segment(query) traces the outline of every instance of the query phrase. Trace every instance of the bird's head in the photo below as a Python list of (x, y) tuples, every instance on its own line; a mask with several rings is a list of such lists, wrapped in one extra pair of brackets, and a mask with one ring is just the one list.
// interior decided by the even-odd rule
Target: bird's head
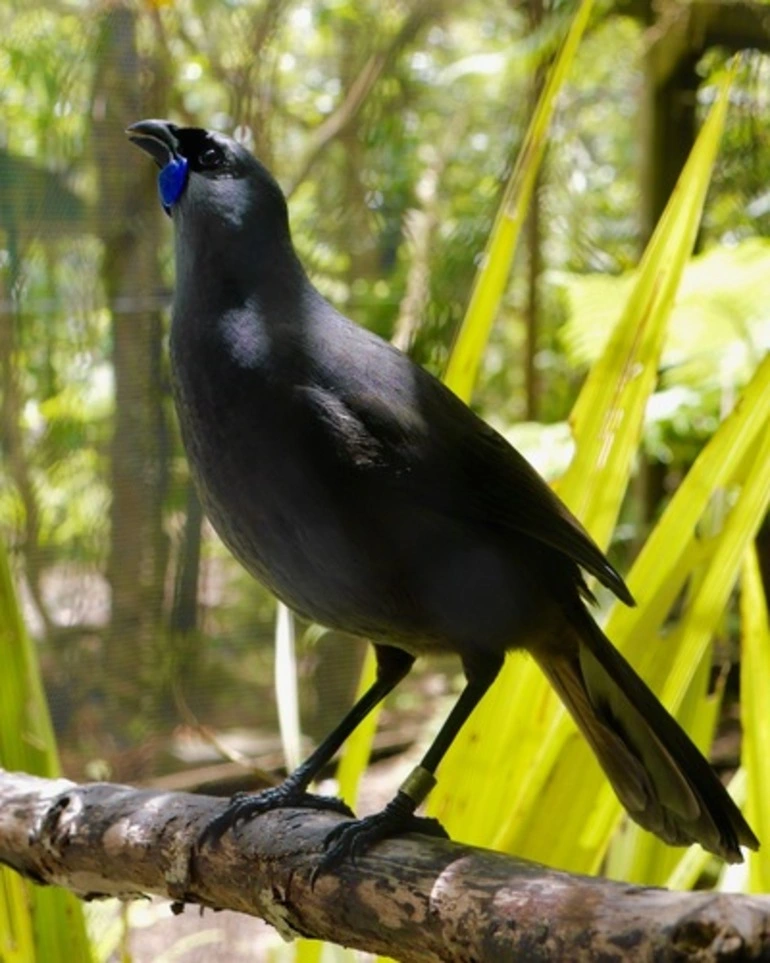
[(161, 203), (167, 214), (207, 232), (215, 232), (221, 227), (236, 229), (258, 224), (265, 231), (276, 230), (283, 232), (287, 225), (286, 202), (280, 187), (266, 168), (242, 145), (225, 135), (200, 128), (181, 127), (169, 121), (152, 119), (133, 124), (126, 130), (130, 140), (149, 154), (160, 169), (158, 180)]

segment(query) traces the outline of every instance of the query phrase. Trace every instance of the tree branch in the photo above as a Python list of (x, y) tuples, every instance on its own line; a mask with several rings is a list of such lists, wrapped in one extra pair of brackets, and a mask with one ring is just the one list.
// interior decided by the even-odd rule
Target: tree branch
[(287, 196), (291, 197), (298, 187), (308, 176), (316, 162), (330, 142), (337, 138), (347, 126), (353, 122), (386, 69), (399, 53), (413, 41), (420, 31), (447, 9), (448, 0), (418, 0), (401, 25), (398, 31), (384, 48), (369, 57), (338, 106), (314, 132), (310, 138), (298, 171), (286, 191)]
[(525, 959), (529, 961), (666, 961), (757, 960), (770, 958), (770, 897), (727, 896), (703, 892), (676, 893), (565, 874), (498, 854), (438, 839), (410, 836), (380, 844), (374, 851), (310, 885), (310, 874), (322, 851), (324, 836), (339, 817), (297, 809), (270, 812), (226, 835), (220, 844), (190, 856), (204, 824), (223, 809), (223, 800), (211, 797), (143, 790), (111, 784), (76, 785), (65, 780), (48, 780), (0, 771), (0, 860), (34, 881), (63, 886), (88, 899), (108, 895), (129, 898), (152, 892), (173, 899), (176, 912), (186, 903), (235, 910), (266, 919), (287, 939), (302, 935), (387, 954), (406, 963), (459, 963)]

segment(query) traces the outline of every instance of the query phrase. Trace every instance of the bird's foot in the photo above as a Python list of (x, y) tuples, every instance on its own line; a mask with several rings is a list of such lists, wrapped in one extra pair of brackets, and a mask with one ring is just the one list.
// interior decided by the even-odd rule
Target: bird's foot
[(226, 809), (206, 825), (197, 842), (197, 850), (206, 845), (216, 845), (228, 830), (233, 829), (259, 815), (276, 809), (287, 808), (304, 808), (338, 813), (355, 819), (353, 811), (339, 798), (307, 793), (289, 777), (280, 785), (263, 790), (257, 793), (239, 792), (232, 796)]
[(448, 834), (439, 821), (434, 818), (415, 816), (415, 801), (400, 790), (381, 812), (338, 825), (328, 833), (324, 842), (326, 852), (312, 873), (311, 884), (323, 873), (332, 869), (348, 858), (353, 862), (381, 840), (411, 832), (442, 838), (448, 838)]

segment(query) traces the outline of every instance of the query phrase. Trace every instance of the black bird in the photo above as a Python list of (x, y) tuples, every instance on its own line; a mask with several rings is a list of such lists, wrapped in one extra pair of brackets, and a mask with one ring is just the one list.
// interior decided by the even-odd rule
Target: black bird
[(175, 400), (190, 467), (207, 514), (226, 545), (248, 570), (296, 612), (323, 625), (373, 639), (379, 672), (372, 687), (304, 763), (276, 789), (237, 797), (203, 835), (214, 841), (236, 822), (279, 806), (324, 806), (353, 815), (341, 801), (306, 794), (307, 786), (371, 709), (408, 673), (417, 655), (453, 651), (461, 660), (468, 683), (424, 758), (381, 813), (338, 825), (327, 838), (326, 865), (406, 829), (443, 834), (438, 822), (413, 815), (435, 783), (434, 772), (465, 720), (497, 676), (508, 650), (525, 649), (536, 659), (582, 730), (630, 817), (674, 846), (696, 842), (728, 861), (741, 861), (740, 845), (757, 848), (758, 840), (702, 754), (597, 626), (583, 602), (592, 600), (581, 570), (593, 575), (629, 606), (634, 603), (627, 587), (585, 530), (521, 455), (442, 384), (394, 347), (341, 315), (312, 286), (292, 246), (285, 198), (271, 174), (244, 147), (219, 133), (148, 119), (129, 127), (128, 135), (158, 163), (161, 198), (175, 228), (176, 283), (170, 344)]

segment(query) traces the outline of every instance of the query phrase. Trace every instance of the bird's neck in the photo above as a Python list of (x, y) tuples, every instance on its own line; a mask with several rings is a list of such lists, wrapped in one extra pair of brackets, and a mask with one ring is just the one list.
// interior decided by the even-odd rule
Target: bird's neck
[(198, 358), (205, 368), (217, 369), (223, 365), (233, 373), (273, 366), (277, 357), (293, 358), (289, 367), (294, 365), (311, 328), (331, 309), (309, 280), (291, 245), (273, 241), (272, 246), (232, 245), (224, 249), (215, 242), (177, 250), (177, 269), (171, 337), (172, 356)]
[(294, 251), (290, 237), (250, 238), (242, 243), (221, 242), (219, 238), (201, 236), (196, 243), (185, 243), (176, 247), (176, 274), (177, 308), (183, 308), (186, 314), (205, 316), (217, 315), (229, 309), (247, 303), (255, 304), (266, 314), (291, 315), (293, 307), (306, 297), (310, 282)]

